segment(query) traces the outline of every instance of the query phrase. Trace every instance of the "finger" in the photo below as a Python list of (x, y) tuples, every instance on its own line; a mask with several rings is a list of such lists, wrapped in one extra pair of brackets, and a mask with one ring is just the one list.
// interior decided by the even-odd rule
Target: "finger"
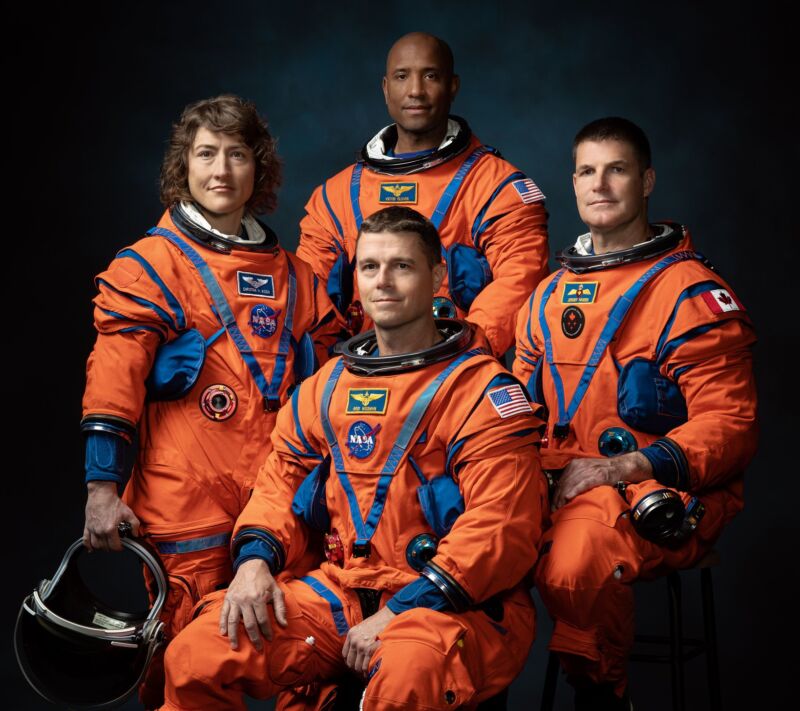
[(91, 538), (91, 545), (94, 550), (107, 551), (108, 547), (105, 538), (100, 534), (93, 532), (90, 534)]
[(82, 541), (85, 548), (90, 552), (92, 551), (91, 539), (91, 535), (87, 528), (84, 528), (82, 537)]
[(131, 524), (132, 528), (132, 533), (133, 537), (138, 537), (140, 532), (140, 527), (141, 523), (134, 513), (131, 511), (129, 516), (127, 520)]
[(262, 651), (262, 638), (259, 630), (257, 621), (252, 609), (250, 606), (245, 606), (242, 610), (242, 618), (247, 635), (255, 647), (258, 651)]
[(227, 598), (225, 598), (221, 610), (219, 620), (219, 631), (222, 636), (227, 636), (227, 621), (230, 604)]
[(271, 641), (273, 637), (271, 627), (269, 621), (269, 617), (266, 605), (262, 603), (255, 606), (254, 608), (254, 612), (259, 628), (266, 639)]
[(346, 665), (351, 669), (356, 670), (356, 663), (358, 656), (357, 642), (351, 645), (346, 659)]
[(273, 597), (272, 602), (275, 618), (279, 625), (285, 628), (288, 624), (286, 616), (286, 608), (284, 594), (282, 590), (276, 585), (273, 591)]
[(351, 645), (350, 637), (350, 633), (348, 633), (342, 651), (342, 657), (346, 660), (349, 654), (350, 649)]
[(238, 626), (240, 617), (238, 607), (232, 604), (230, 607), (227, 619), (227, 635), (230, 641), (230, 645), (233, 650), (238, 650)]

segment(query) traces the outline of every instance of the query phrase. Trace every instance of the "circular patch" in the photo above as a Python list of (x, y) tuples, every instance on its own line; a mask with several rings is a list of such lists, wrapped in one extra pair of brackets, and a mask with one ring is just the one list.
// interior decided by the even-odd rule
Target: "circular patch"
[(364, 322), (364, 310), (360, 301), (353, 301), (347, 308), (345, 314), (346, 328), (353, 334), (360, 332)]
[(366, 422), (362, 421), (356, 421), (349, 427), (347, 445), (349, 449), (349, 455), (359, 459), (365, 459), (371, 455), (374, 450), (376, 442), (376, 438), (381, 428), (380, 424), (373, 426)]
[(202, 393), (200, 397), (200, 406), (201, 410), (205, 416), (214, 421), (220, 422), (228, 419), (233, 416), (237, 408), (238, 402), (235, 392), (229, 387), (223, 384), (215, 384), (207, 387)]
[(276, 311), (269, 306), (264, 304), (257, 304), (252, 308), (250, 319), (248, 323), (252, 330), (252, 335), (256, 335), (263, 338), (271, 337), (277, 331), (278, 321), (278, 316), (282, 313), (280, 309)]
[(569, 338), (577, 338), (581, 333), (585, 324), (585, 317), (582, 311), (577, 306), (568, 306), (562, 313), (561, 323), (563, 334)]
[(600, 436), (598, 442), (598, 447), (601, 454), (607, 457), (612, 457), (631, 452), (636, 451), (638, 447), (635, 439), (632, 433), (623, 428), (613, 427), (605, 430)]
[(434, 318), (457, 318), (457, 311), (453, 302), (449, 299), (445, 297), (435, 297), (433, 300), (432, 309)]

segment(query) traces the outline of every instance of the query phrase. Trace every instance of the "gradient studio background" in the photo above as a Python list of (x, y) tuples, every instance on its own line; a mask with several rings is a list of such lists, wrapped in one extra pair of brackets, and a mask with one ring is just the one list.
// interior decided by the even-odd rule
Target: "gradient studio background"
[[(92, 279), (120, 248), (138, 238), (160, 215), (156, 179), (170, 124), (189, 101), (231, 91), (256, 101), (278, 138), (285, 166), (279, 209), (269, 220), (288, 248), (294, 248), (305, 201), (315, 185), (352, 162), (356, 150), (388, 121), (379, 87), (387, 48), (400, 34), (419, 29), (439, 34), (452, 45), (463, 84), (453, 111), (467, 118), (475, 132), (533, 178), (548, 197), (552, 249), (568, 245), (581, 228), (572, 198), (570, 142), (577, 128), (598, 115), (621, 114), (641, 124), (651, 139), (658, 178), (650, 216), (680, 220), (691, 226), (697, 245), (732, 283), (757, 322), (761, 340), (757, 350), (762, 429), (760, 452), (748, 473), (747, 508), (721, 539), (722, 565), (714, 571), (725, 709), (745, 709), (792, 697), (787, 660), (774, 651), (787, 631), (794, 594), (788, 575), (796, 558), (793, 467), (784, 455), (792, 433), (789, 409), (789, 340), (797, 330), (796, 299), (789, 299), (789, 264), (793, 233), (790, 169), (798, 165), (797, 139), (783, 105), (790, 72), (787, 30), (765, 3), (742, 14), (678, 4), (536, 2), (341, 3), (191, 2), (74, 4), (46, 12), (34, 10), (6, 30), (13, 50), (7, 92), (6, 177), (14, 187), (3, 204), (13, 229), (6, 233), (7, 395), (9, 425), (6, 507), (12, 511), (2, 639), (4, 709), (52, 708), (29, 690), (18, 672), (9, 640), (18, 605), (39, 579), (51, 575), (69, 543), (80, 535), (83, 517), (82, 450), (78, 430), (85, 361), (93, 340), (91, 317)], [(525, 671), (511, 689), (510, 709), (537, 708), (545, 667), (549, 620), (540, 613), (540, 632)], [(670, 709), (668, 668), (632, 666), (632, 688), (637, 709)], [(666, 584), (638, 585), (640, 630), (653, 631), (666, 616)], [(689, 663), (687, 685), (690, 709), (707, 706), (703, 661)], [(689, 632), (699, 632), (699, 585), (692, 574), (684, 576)], [(561, 681), (557, 706), (571, 708), (571, 696)]]

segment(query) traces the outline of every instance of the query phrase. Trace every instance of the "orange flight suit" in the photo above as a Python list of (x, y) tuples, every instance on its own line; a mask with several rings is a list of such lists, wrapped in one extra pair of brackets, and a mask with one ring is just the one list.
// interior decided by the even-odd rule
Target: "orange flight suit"
[[(285, 688), (340, 676), (346, 669), (341, 653), (347, 631), (365, 618), (358, 597), (374, 590), (376, 610), (387, 603), (392, 609), (405, 590), (429, 581), (429, 568), (445, 583), (446, 595), (434, 590), (442, 606), (407, 604), (380, 634), (381, 643), (370, 661), (371, 672), (363, 702), (365, 708), (453, 708), (477, 703), (505, 688), (523, 667), (534, 633), (535, 611), (523, 578), (535, 561), (545, 495), (536, 446), (540, 421), (533, 413), (520, 385), (490, 356), (467, 345), (461, 353), (437, 363), (387, 375), (351, 373), (341, 358), (330, 362), (302, 385), (280, 413), (272, 436), (274, 449), (259, 475), (252, 498), (237, 522), (233, 550), (241, 561), (242, 547), (256, 540), (269, 542), (269, 563), (273, 573), (293, 566), (308, 544), (310, 527), (289, 509), (308, 473), (325, 457), (332, 457), (324, 494), (329, 520), (326, 525), (329, 559), (309, 577), (281, 583), (287, 599), (288, 628), (272, 625), (275, 636), (260, 655), (246, 637), (235, 652), (218, 630), (220, 596), (212, 597), (200, 616), (184, 629), (167, 652), (166, 709), (245, 709), (240, 692), (266, 698)], [(465, 507), (420, 575), (408, 562), (411, 541), (434, 530), (424, 515), (417, 489), (441, 475), (455, 480)]]
[[(267, 250), (233, 249), (225, 254), (183, 234), (167, 211), (158, 225), (181, 239), (205, 261), (221, 287), (243, 338), (272, 388), (276, 411), (265, 411), (265, 400), (244, 360), (221, 323), (208, 290), (184, 250), (159, 235), (149, 236), (120, 252), (107, 270), (96, 277), (99, 293), (94, 302), (97, 340), (88, 362), (83, 409), (84, 423), (99, 419), (139, 428), (139, 453), (123, 497), (142, 523), (141, 533), (155, 545), (169, 575), (170, 591), (163, 615), (168, 637), (172, 637), (189, 621), (192, 608), (203, 595), (227, 585), (232, 576), (228, 546), (234, 522), (249, 498), (257, 471), (271, 449), (269, 437), (277, 416), (277, 406), (285, 401), (294, 382), (295, 347), (305, 333), (312, 333), (317, 357), (324, 360), (340, 326), (333, 307), (308, 266), (276, 244)], [(196, 382), (182, 398), (167, 400), (149, 399), (146, 386), (158, 347), (195, 328), (207, 342), (205, 360)], [(283, 333), (288, 311), (294, 312), (290, 332)], [(279, 357), (283, 337), (289, 345), (285, 358)], [(296, 305), (291, 310), (287, 302), (291, 290)]]
[[(406, 205), (433, 220), (439, 231), (444, 250), (451, 250), (454, 245), (476, 249), (488, 262), (492, 279), (465, 309), (459, 307), (450, 316), (467, 319), (483, 329), (496, 356), (501, 357), (513, 343), (516, 314), (526, 298), (548, 272), (547, 215), (542, 194), (532, 181), (472, 135), (464, 150), (444, 162), (436, 162), (436, 151), (431, 156), (432, 167), (405, 174), (382, 172), (368, 162), (361, 161), (332, 177), (314, 191), (306, 206), (306, 215), (300, 222), (301, 235), (297, 255), (310, 264), (319, 278), (327, 283), (334, 264), (343, 253), (349, 262), (354, 259), (357, 232), (362, 220), (388, 205)], [(458, 173), (469, 162), (470, 167), (444, 215), (436, 210)], [(453, 275), (449, 273), (437, 295), (453, 301), (449, 283)], [(361, 328), (356, 322), (354, 332), (372, 327), (366, 317)], [(353, 300), (359, 299), (356, 284)], [(341, 307), (345, 316), (348, 303)], [(470, 131), (464, 122), (461, 130)]]
[[(670, 227), (684, 234), (669, 253), (581, 274), (562, 268), (539, 286), (518, 318), (515, 374), (526, 384), (532, 397), (548, 409), (548, 427), (541, 451), (544, 469), (560, 471), (574, 458), (601, 458), (603, 433), (612, 428), (625, 430), (632, 443), (653, 465), (655, 479), (627, 486), (626, 500), (612, 487), (600, 486), (583, 493), (552, 514), (552, 525), (544, 536), (535, 582), (555, 622), (550, 648), (558, 652), (568, 674), (614, 684), (619, 694), (626, 685), (626, 665), (634, 634), (632, 581), (692, 565), (707, 552), (726, 524), (742, 507), (742, 475), (756, 448), (756, 394), (752, 371), (751, 347), (756, 338), (748, 314), (725, 281), (695, 256), (688, 231), (675, 224)], [(631, 505), (646, 492), (666, 487), (679, 491), (685, 504), (695, 495), (705, 504), (706, 514), (689, 540), (676, 549), (650, 543), (634, 531), (628, 513)], [(621, 415), (638, 392), (635, 379), (625, 377), (641, 366), (654, 367), (659, 403), (632, 426)], [(687, 408), (681, 415), (666, 397), (670, 383), (676, 383)], [(587, 377), (591, 377), (582, 400), (573, 397)], [(603, 330), (611, 322), (620, 322), (614, 334)], [(631, 292), (637, 282), (644, 282), (638, 294)], [(665, 260), (671, 263), (660, 270), (654, 266)], [(662, 417), (658, 423), (647, 420), (655, 415)]]

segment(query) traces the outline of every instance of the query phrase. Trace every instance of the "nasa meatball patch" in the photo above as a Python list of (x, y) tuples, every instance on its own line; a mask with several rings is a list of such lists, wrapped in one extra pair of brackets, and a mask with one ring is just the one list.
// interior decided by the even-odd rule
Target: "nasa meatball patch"
[(275, 299), (274, 280), (272, 275), (261, 274), (237, 271), (238, 289), (238, 293), (243, 296), (249, 296)]
[(347, 444), (350, 456), (359, 459), (365, 459), (371, 455), (375, 449), (377, 436), (381, 429), (381, 423), (373, 426), (364, 421), (357, 421), (350, 426), (347, 437)]

